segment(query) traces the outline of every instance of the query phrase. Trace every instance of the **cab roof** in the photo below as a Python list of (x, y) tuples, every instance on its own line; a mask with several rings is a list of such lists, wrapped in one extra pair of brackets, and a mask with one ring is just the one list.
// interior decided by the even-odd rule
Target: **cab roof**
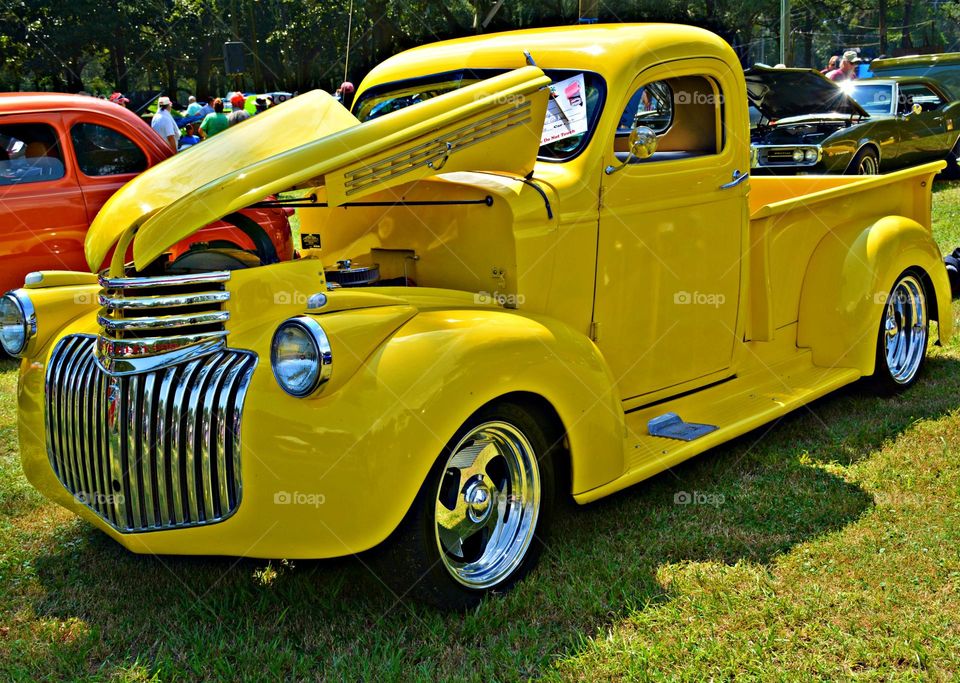
[(133, 112), (115, 103), (95, 97), (61, 93), (39, 92), (17, 92), (13, 93), (0, 93), (0, 113), (6, 114), (24, 112), (76, 110), (93, 111), (116, 117), (131, 118), (139, 121), (140, 117)]
[(626, 79), (625, 88), (641, 67), (648, 66), (654, 54), (658, 62), (694, 56), (720, 57), (738, 71), (740, 67), (734, 51), (718, 36), (704, 29), (685, 25), (652, 24), (598, 24), (528, 29), (448, 40), (413, 48), (385, 60), (367, 75), (357, 93), (357, 99), (369, 86), (430, 74), (470, 68), (490, 68), (511, 69), (525, 66), (524, 51), (529, 51), (537, 66), (547, 69), (576, 69), (598, 72), (612, 86)]

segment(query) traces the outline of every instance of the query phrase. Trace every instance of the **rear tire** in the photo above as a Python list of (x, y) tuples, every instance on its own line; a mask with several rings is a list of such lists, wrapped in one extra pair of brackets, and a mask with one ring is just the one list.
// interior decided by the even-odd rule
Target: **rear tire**
[(857, 153), (849, 168), (848, 173), (854, 175), (879, 175), (879, 161), (877, 153), (870, 147), (865, 147)]
[(550, 420), (542, 412), (522, 404), (504, 401), (483, 407), (460, 428), (441, 453), (400, 526), (377, 557), (381, 577), (395, 588), (399, 597), (411, 596), (442, 609), (463, 610), (477, 606), (486, 594), (506, 592), (534, 568), (544, 545), (557, 497), (553, 445), (559, 441), (552, 432)]
[(874, 374), (870, 378), (875, 391), (882, 395), (892, 395), (903, 391), (915, 383), (924, 364), (929, 336), (929, 316), (922, 271), (909, 269), (899, 276), (887, 298), (880, 323), (876, 351), (876, 362)]

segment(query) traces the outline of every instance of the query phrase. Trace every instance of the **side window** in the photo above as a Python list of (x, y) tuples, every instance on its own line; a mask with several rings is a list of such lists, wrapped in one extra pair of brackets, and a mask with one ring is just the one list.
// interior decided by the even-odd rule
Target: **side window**
[(77, 123), (71, 129), (71, 138), (81, 172), (88, 176), (103, 176), (141, 172), (147, 168), (147, 159), (142, 150), (131, 140), (120, 132), (101, 125), (89, 123)]
[(944, 103), (941, 97), (925, 85), (919, 84), (907, 84), (901, 86), (902, 113), (909, 113), (914, 104), (919, 104), (924, 112), (931, 111), (935, 111), (941, 108)]
[(703, 76), (683, 76), (644, 84), (632, 94), (620, 118), (614, 142), (614, 149), (618, 158), (624, 160), (628, 157), (630, 132), (633, 127), (646, 126), (657, 134), (657, 151), (650, 157), (636, 163), (645, 163), (716, 154), (720, 153), (723, 143), (722, 127), (723, 109), (723, 97), (718, 85), (713, 79)]
[(41, 182), (59, 179), (65, 176), (65, 169), (62, 152), (56, 132), (52, 126), (45, 124), (0, 124), (0, 186)]

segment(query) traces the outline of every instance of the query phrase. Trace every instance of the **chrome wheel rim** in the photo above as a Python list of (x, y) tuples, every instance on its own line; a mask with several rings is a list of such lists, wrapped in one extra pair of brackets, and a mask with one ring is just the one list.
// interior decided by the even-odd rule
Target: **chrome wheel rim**
[(532, 541), (540, 506), (540, 475), (536, 455), (528, 439), (513, 425), (499, 421), (490, 421), (475, 427), (454, 447), (438, 487), (435, 508), (435, 533), (441, 560), (454, 579), (468, 588), (485, 589), (496, 585), (508, 577), (522, 562)]
[(870, 155), (866, 155), (860, 160), (859, 171), (860, 175), (878, 175), (878, 167), (876, 159)]
[(908, 275), (898, 281), (886, 304), (883, 326), (884, 347), (887, 367), (892, 379), (899, 384), (906, 384), (912, 380), (919, 368), (925, 352), (927, 335), (927, 315), (922, 286), (915, 277)]

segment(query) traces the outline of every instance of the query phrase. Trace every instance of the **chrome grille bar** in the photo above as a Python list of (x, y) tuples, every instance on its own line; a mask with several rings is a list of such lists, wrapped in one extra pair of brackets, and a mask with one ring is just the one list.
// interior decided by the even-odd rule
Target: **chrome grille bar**
[(225, 285), (231, 279), (229, 270), (202, 274), (125, 277), (100, 277), (101, 290), (99, 297), (101, 309), (97, 319), (100, 327), (96, 357), (102, 368), (110, 374), (128, 376), (155, 370), (225, 349), (229, 314), (225, 307), (231, 296)]
[(219, 522), (233, 514), (241, 501), (240, 458), (240, 424), (246, 391), (257, 362), (256, 355), (246, 351), (222, 350), (172, 367), (126, 376), (109, 376), (95, 360), (96, 338), (88, 335), (71, 335), (58, 341), (48, 366), (46, 381), (46, 428), (49, 458), (56, 476), (71, 494), (119, 531), (126, 533), (196, 526)]

